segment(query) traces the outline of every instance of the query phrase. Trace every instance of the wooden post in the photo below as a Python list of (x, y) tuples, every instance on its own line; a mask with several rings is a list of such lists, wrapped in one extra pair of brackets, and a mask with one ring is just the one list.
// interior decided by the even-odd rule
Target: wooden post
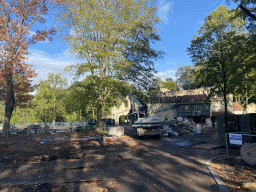
[(227, 133), (225, 133), (226, 144), (227, 156), (229, 156), (229, 145), (228, 138), (229, 134)]

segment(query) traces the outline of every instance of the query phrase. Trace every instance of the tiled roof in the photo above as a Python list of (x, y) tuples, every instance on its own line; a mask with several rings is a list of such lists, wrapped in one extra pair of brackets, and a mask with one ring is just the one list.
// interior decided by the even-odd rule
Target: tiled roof
[(209, 100), (207, 100), (207, 96), (204, 94), (200, 94), (202, 95), (188, 95), (178, 96), (177, 99), (177, 103), (192, 103), (190, 104), (197, 103), (203, 103), (208, 102), (209, 104)]
[(244, 110), (246, 109), (242, 106), (243, 105), (237, 102), (233, 102), (233, 110), (237, 111), (237, 110), (241, 111), (239, 110)]

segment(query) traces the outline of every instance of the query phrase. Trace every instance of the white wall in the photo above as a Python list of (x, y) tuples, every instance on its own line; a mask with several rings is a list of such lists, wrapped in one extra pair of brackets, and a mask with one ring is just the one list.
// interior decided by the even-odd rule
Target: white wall
[[(222, 97), (216, 98), (218, 97), (215, 97), (211, 99), (211, 112), (221, 112), (225, 111), (225, 106), (224, 101)], [(233, 102), (232, 95), (230, 96), (228, 96), (228, 105), (227, 107), (228, 111), (233, 112)]]
[(247, 113), (256, 113), (256, 104), (254, 103), (252, 103), (248, 105), (247, 109)]
[(123, 101), (119, 107), (117, 107), (115, 106), (110, 109), (110, 113), (106, 115), (106, 118), (110, 118), (115, 119), (116, 124), (119, 124), (119, 117), (123, 115), (127, 115), (129, 113), (130, 107), (130, 101), (128, 97), (125, 99), (129, 102), (128, 103), (127, 107), (126, 107), (124, 102)]

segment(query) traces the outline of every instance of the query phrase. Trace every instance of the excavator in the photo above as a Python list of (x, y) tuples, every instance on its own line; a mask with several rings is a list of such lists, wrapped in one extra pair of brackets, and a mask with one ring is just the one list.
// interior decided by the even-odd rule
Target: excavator
[(161, 137), (161, 122), (159, 117), (155, 116), (149, 116), (148, 113), (148, 108), (147, 104), (146, 104), (135, 95), (131, 92), (130, 91), (129, 96), (131, 107), (128, 115), (129, 117), (129, 122), (130, 126), (136, 130), (136, 135), (137, 139), (138, 139), (144, 136), (155, 136), (160, 139)]

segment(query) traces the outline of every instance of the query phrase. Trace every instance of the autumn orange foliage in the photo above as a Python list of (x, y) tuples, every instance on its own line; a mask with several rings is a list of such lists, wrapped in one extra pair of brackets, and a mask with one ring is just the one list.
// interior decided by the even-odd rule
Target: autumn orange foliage
[(44, 30), (40, 31), (38, 29), (34, 35), (30, 36), (29, 30), (35, 22), (45, 23), (46, 21), (42, 15), (46, 14), (50, 8), (56, 7), (60, 3), (64, 1), (60, 0), (0, 0), (0, 99), (5, 102), (5, 109), (4, 130), (8, 130), (11, 114), (15, 106), (19, 105), (23, 105), (32, 98), (28, 93), (33, 91), (36, 87), (31, 85), (31, 78), (36, 77), (36, 74), (29, 64), (25, 64), (25, 60), (28, 54), (28, 46), (39, 41), (44, 41), (47, 37), (50, 41), (56, 32), (53, 28), (48, 31)]

